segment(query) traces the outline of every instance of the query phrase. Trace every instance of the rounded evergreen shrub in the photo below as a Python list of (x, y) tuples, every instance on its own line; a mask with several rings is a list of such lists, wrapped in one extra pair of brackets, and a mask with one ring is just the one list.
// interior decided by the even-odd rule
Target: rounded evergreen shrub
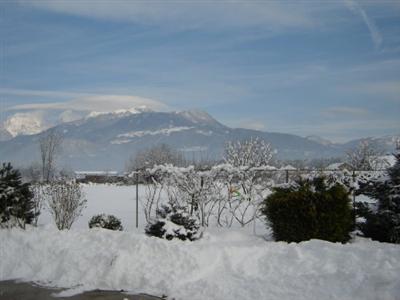
[(183, 240), (188, 240), (192, 241), (198, 239), (200, 236), (200, 226), (198, 220), (187, 213), (185, 209), (181, 207), (162, 206), (161, 208), (157, 210), (157, 214), (158, 218), (150, 222), (146, 227), (145, 231), (147, 235), (162, 238), (169, 240), (176, 238)]
[(115, 230), (122, 231), (123, 229), (120, 219), (119, 219), (112, 215), (100, 214), (92, 217), (89, 222), (89, 228), (102, 228), (111, 230)]
[(338, 184), (328, 187), (323, 177), (315, 178), (311, 181), (298, 181), (296, 185), (291, 187), (283, 187), (275, 188), (273, 193), (265, 199), (262, 211), (272, 229), (274, 238), (278, 241), (297, 242), (305, 241), (311, 239), (320, 239), (335, 242), (346, 242), (350, 238), (349, 234), (353, 226), (352, 210), (349, 195), (347, 191), (342, 185)]

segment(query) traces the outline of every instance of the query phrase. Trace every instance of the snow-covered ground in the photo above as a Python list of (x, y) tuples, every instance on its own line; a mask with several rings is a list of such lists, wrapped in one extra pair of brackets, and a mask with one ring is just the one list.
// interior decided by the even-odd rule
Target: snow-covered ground
[[(145, 220), (141, 216), (139, 229), (135, 230), (135, 187), (102, 185), (86, 185), (84, 189), (88, 200), (88, 207), (70, 231), (57, 231), (46, 211), (39, 220), (40, 228), (0, 230), (0, 280), (17, 278), (29, 281), (36, 281), (46, 285), (73, 288), (65, 294), (70, 294), (92, 289), (122, 289), (137, 293), (142, 292), (155, 295), (168, 295), (170, 299), (196, 300), (213, 299), (280, 299), (400, 299), (400, 245), (380, 243), (360, 238), (344, 245), (315, 240), (296, 244), (266, 241), (261, 230), (264, 224), (257, 224), (257, 235), (253, 234), (252, 226), (242, 229), (229, 229), (207, 228), (202, 239), (194, 242), (170, 241), (147, 237), (143, 232)], [(105, 212), (120, 217), (127, 231), (117, 232), (99, 229), (89, 230), (87, 223), (92, 215)], [(140, 188), (140, 195), (144, 195), (144, 189)]]

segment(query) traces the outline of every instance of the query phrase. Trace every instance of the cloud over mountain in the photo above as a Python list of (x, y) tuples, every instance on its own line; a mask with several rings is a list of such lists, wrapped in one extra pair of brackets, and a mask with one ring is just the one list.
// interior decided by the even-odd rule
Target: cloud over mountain
[(95, 111), (106, 112), (121, 109), (129, 109), (129, 108), (142, 106), (159, 111), (160, 110), (164, 110), (168, 107), (160, 101), (147, 98), (128, 95), (99, 95), (95, 94), (81, 95), (77, 94), (80, 96), (68, 101), (64, 101), (43, 103), (30, 103), (12, 106), (8, 110), (69, 110)]

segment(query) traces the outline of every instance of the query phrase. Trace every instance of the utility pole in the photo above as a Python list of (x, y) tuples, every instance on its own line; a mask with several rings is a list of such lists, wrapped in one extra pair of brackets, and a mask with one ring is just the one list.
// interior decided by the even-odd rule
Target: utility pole
[(139, 206), (138, 204), (139, 200), (139, 192), (138, 188), (139, 180), (139, 172), (140, 171), (136, 170), (136, 228), (138, 228), (138, 222), (139, 224), (138, 220), (139, 216), (138, 212)]
[(356, 196), (355, 192), (356, 194), (356, 175), (355, 170), (353, 170), (352, 177), (352, 197), (353, 211), (353, 215), (354, 227), (356, 223), (356, 208), (355, 206)]

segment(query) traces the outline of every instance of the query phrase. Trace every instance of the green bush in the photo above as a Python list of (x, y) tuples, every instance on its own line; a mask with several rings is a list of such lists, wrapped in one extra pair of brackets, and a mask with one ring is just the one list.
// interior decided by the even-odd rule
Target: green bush
[(262, 212), (266, 217), (269, 224), (272, 228), (274, 237), (277, 241), (298, 242), (305, 241), (311, 239), (320, 239), (335, 242), (346, 242), (350, 238), (349, 234), (353, 226), (353, 222), (351, 204), (348, 192), (342, 185), (338, 184), (328, 187), (325, 182), (323, 177), (316, 178), (311, 181), (298, 181), (294, 187), (275, 188), (273, 193), (265, 199)]
[(112, 215), (99, 214), (92, 217), (89, 222), (89, 228), (102, 228), (112, 230), (117, 230), (122, 231), (123, 227), (120, 220), (114, 216)]

